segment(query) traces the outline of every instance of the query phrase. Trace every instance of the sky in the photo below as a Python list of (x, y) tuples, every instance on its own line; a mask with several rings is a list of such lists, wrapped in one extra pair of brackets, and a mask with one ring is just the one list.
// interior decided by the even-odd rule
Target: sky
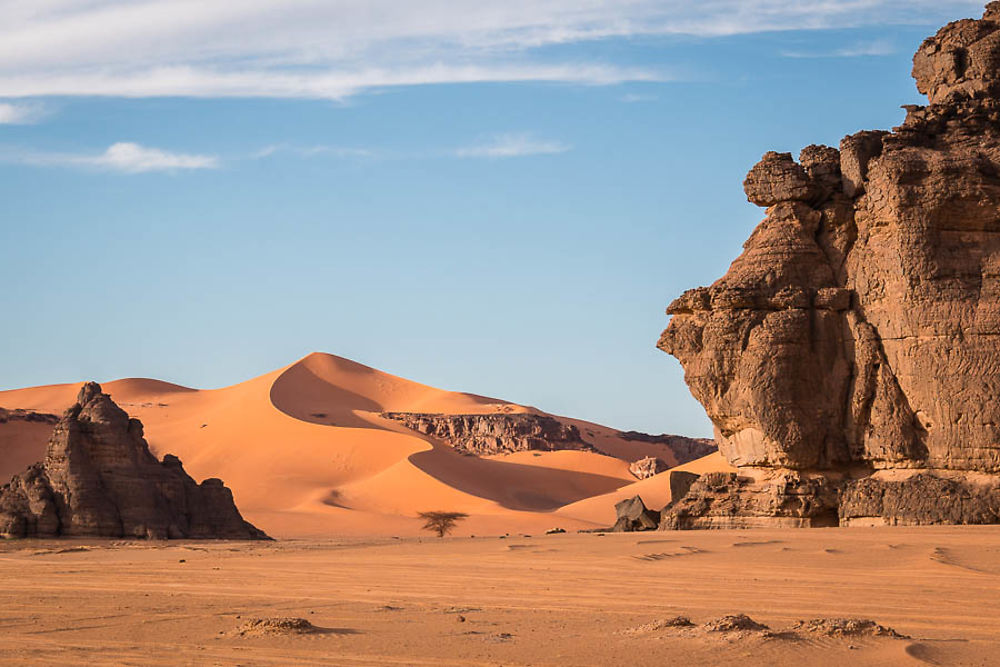
[(908, 72), (917, 45), (946, 21), (981, 15), (982, 3), (959, 0), (466, 0), (34, 0), (0, 0), (0, 388), (148, 376), (202, 389), (227, 386), (292, 363), (312, 351), (329, 352), (433, 386), (488, 395), (624, 429), (709, 436), (711, 425), (686, 388), (679, 363), (654, 347), (673, 297), (721, 277), (764, 212), (746, 202), (741, 183), (748, 169), (768, 150), (797, 152), (813, 142), (836, 146), (844, 134), (899, 125), (902, 104), (922, 103)]

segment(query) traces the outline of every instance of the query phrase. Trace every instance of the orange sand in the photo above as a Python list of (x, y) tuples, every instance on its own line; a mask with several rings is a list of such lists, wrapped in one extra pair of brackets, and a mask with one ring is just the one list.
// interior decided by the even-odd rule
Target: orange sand
[[(249, 544), (222, 543), (0, 542), (0, 662), (5, 664), (428, 665), (830, 665), (992, 665), (1000, 654), (996, 620), (1000, 615), (1000, 526), (818, 529), (563, 535), (499, 538), (350, 539)], [(906, 639), (805, 636), (714, 635), (696, 630), (635, 630), (683, 614), (697, 624), (732, 613), (744, 613), (780, 632), (799, 619), (852, 616), (869, 618), (911, 637)], [(250, 618), (302, 617), (322, 630), (314, 635), (241, 636), (235, 631)]]

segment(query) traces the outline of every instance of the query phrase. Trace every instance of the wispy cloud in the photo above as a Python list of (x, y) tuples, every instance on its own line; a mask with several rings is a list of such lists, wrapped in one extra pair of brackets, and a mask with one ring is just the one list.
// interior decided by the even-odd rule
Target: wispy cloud
[(571, 146), (558, 142), (538, 139), (527, 133), (508, 133), (495, 136), (485, 142), (454, 150), (454, 156), (465, 158), (508, 158), (535, 155), (546, 155), (562, 153), (571, 150)]
[(837, 49), (829, 51), (803, 51), (787, 50), (782, 52), (782, 56), (793, 58), (844, 58), (867, 57), (877, 57), (893, 55), (896, 51), (893, 44), (887, 40), (878, 39), (868, 42), (856, 43)]
[(147, 147), (132, 142), (120, 142), (111, 145), (105, 151), (95, 154), (86, 154), (43, 152), (13, 149), (0, 150), (0, 161), (37, 166), (89, 168), (130, 173), (207, 169), (215, 169), (221, 165), (218, 157), (210, 155), (189, 154), (172, 152), (160, 149)]
[(378, 156), (378, 152), (372, 149), (365, 148), (324, 145), (301, 146), (284, 143), (266, 146), (252, 153), (250, 157), (254, 159), (262, 159), (282, 154), (289, 154), (300, 157), (307, 158), (325, 156), (339, 158), (372, 158)]
[(48, 113), (47, 109), (43, 104), (36, 102), (18, 102), (14, 103), (0, 102), (0, 125), (7, 124), (31, 124), (39, 121)]
[(196, 0), (0, 0), (0, 98), (55, 95), (245, 97), (283, 97), (339, 100), (375, 88), (447, 83), (549, 81), (596, 85), (633, 81), (663, 81), (675, 78), (671, 70), (658, 67), (623, 65), (575, 55), (560, 60), (554, 46), (634, 36), (691, 35), (709, 37), (777, 30), (839, 28), (895, 22), (937, 24), (943, 19), (979, 13), (982, 0), (705, 0), (696, 3), (689, 0), (471, 0), (247, 0), (236, 2)]
[(646, 94), (631, 93), (622, 96), (618, 99), (622, 102), (630, 104), (636, 103), (651, 102), (658, 100), (658, 96)]

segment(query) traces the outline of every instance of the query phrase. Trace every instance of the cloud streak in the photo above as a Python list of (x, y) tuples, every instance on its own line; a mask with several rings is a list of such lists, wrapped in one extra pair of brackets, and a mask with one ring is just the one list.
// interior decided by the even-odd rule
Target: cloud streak
[(130, 142), (118, 142), (108, 147), (104, 152), (96, 154), (80, 154), (11, 150), (0, 151), (0, 160), (5, 162), (43, 167), (63, 167), (96, 169), (134, 174), (152, 172), (169, 172), (187, 170), (217, 169), (221, 164), (217, 156), (179, 153), (144, 146)]
[(868, 57), (879, 57), (892, 55), (896, 52), (894, 46), (886, 40), (875, 40), (867, 43), (856, 43), (836, 50), (819, 52), (807, 51), (783, 51), (782, 56), (793, 58), (845, 58)]
[(365, 148), (323, 145), (301, 146), (283, 143), (269, 145), (251, 154), (251, 159), (263, 159), (283, 154), (288, 154), (303, 158), (323, 157), (323, 156), (339, 158), (374, 158), (380, 154), (372, 149)]
[(463, 158), (490, 158), (494, 159), (509, 158), (537, 155), (549, 155), (563, 153), (571, 150), (571, 146), (557, 142), (538, 139), (527, 133), (508, 133), (498, 135), (483, 143), (461, 148), (455, 150), (453, 155)]
[(703, 0), (697, 3), (687, 0), (469, 0), (251, 0), (232, 2), (196, 0), (0, 0), (0, 97), (68, 95), (315, 98), (340, 100), (372, 89), (430, 84), (534, 81), (600, 85), (632, 81), (666, 81), (677, 77), (669, 69), (627, 66), (584, 58), (558, 59), (559, 45), (641, 36), (688, 35), (711, 37), (776, 30), (838, 28), (894, 22), (931, 24), (982, 9), (980, 0)]

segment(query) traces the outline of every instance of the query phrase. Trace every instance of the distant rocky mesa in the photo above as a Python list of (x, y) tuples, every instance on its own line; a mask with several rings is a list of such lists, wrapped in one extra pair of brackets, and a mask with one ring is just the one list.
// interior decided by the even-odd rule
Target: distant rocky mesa
[[(563, 450), (600, 451), (599, 447), (587, 441), (577, 426), (565, 423), (551, 416), (526, 413), (484, 414), (464, 414), (458, 415), (400, 412), (384, 412), (381, 416), (401, 423), (408, 428), (438, 440), (460, 452), (475, 455), (492, 455), (528, 451), (554, 451)], [(672, 452), (678, 465), (714, 452), (717, 448), (712, 441), (672, 435), (651, 435), (630, 431), (617, 433), (621, 439), (663, 445)], [(644, 479), (667, 469), (668, 465), (656, 457), (645, 457), (630, 463), (630, 472), (639, 479)]]
[(30, 410), (18, 409), (11, 410), (0, 408), (0, 424), (4, 424), (18, 421), (30, 423), (56, 424), (60, 417), (51, 414), (35, 412)]
[(479, 455), (501, 454), (533, 450), (545, 451), (566, 450), (593, 450), (592, 446), (583, 441), (578, 428), (572, 425), (566, 425), (550, 416), (531, 414), (478, 414), (456, 415), (398, 412), (384, 412), (381, 416), (401, 423), (408, 428), (437, 439), (459, 451)]
[(144, 438), (141, 421), (130, 419), (95, 382), (83, 385), (76, 402), (57, 422), (43, 461), (31, 466), (0, 488), (0, 537), (51, 537), (268, 539), (264, 533), (241, 518), (229, 489), (218, 479), (207, 479), (199, 485), (186, 474), (178, 458), (167, 454), (161, 463), (152, 455)]
[(673, 453), (677, 466), (701, 458), (717, 451), (718, 447), (714, 441), (710, 439), (689, 437), (669, 434), (652, 435), (634, 431), (619, 432), (619, 436), (625, 440), (664, 445)]
[(913, 75), (929, 106), (907, 106), (905, 123), (891, 132), (863, 132), (844, 138), (839, 148), (808, 146), (795, 162), (789, 153), (766, 153), (743, 183), (749, 200), (768, 211), (725, 276), (709, 287), (687, 291), (667, 308), (672, 318), (657, 346), (682, 362), (687, 383), (714, 423), (720, 450), (740, 473), (705, 476), (664, 518), (670, 527), (738, 526), (781, 523), (792, 525), (967, 523), (997, 523), (1000, 492), (1000, 166), (1000, 2), (990, 2), (982, 19), (952, 22), (922, 44), (914, 58)]

